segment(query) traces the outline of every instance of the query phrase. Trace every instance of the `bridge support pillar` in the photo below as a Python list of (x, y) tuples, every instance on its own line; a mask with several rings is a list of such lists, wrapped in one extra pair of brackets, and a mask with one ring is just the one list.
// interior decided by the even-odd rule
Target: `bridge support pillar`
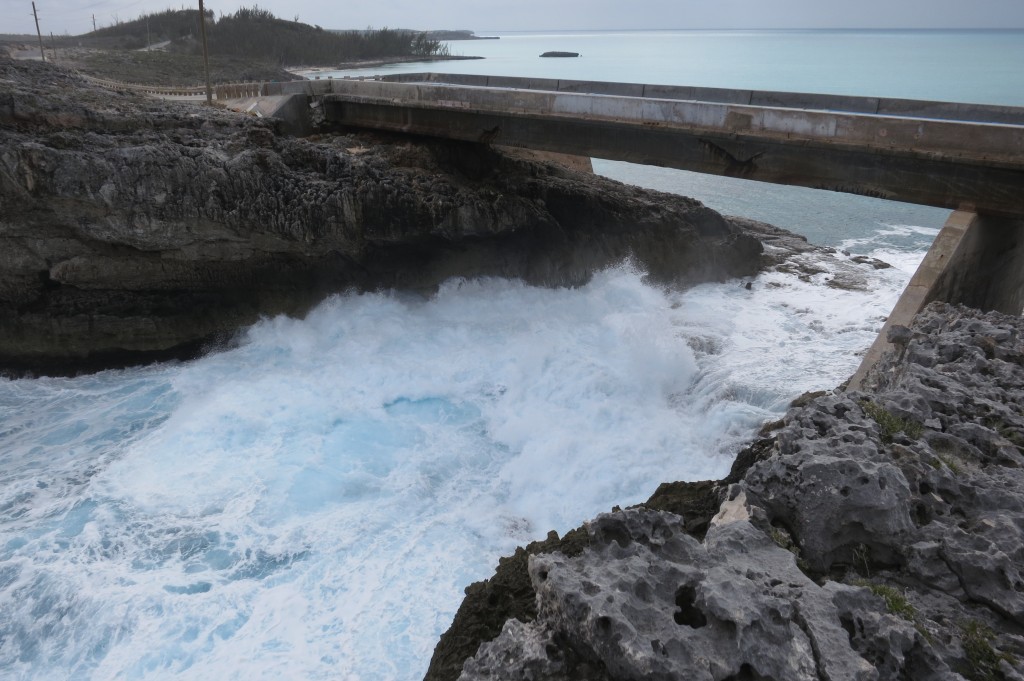
[(264, 118), (273, 118), (281, 120), (281, 130), (289, 136), (302, 137), (309, 135), (313, 130), (310, 113), (310, 109), (307, 95), (299, 94), (266, 95), (234, 99), (218, 99), (224, 106), (231, 110), (257, 115)]
[(1024, 220), (979, 215), (969, 210), (959, 210), (952, 213), (904, 291), (875, 341), (864, 357), (860, 366), (848, 384), (848, 390), (865, 388), (865, 376), (884, 353), (893, 347), (887, 338), (889, 330), (896, 325), (908, 326), (915, 315), (928, 304), (935, 301), (966, 305), (977, 309), (1021, 315), (1024, 307)]
[(593, 173), (592, 159), (587, 156), (582, 156), (553, 152), (541, 151), (516, 147), (496, 145), (502, 152), (525, 159), (553, 163), (581, 172)]

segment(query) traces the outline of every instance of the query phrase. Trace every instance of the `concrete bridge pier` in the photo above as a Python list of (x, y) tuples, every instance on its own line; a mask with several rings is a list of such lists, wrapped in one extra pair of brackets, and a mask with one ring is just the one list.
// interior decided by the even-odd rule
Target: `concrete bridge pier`
[(539, 151), (525, 148), (494, 145), (503, 152), (510, 155), (529, 160), (555, 163), (570, 169), (582, 172), (593, 173), (593, 166), (591, 157), (551, 152)]
[(915, 315), (931, 302), (939, 301), (1008, 314), (1017, 315), (1024, 313), (1024, 218), (1008, 218), (977, 214), (969, 206), (952, 213), (904, 291), (875, 341), (864, 357), (860, 366), (848, 384), (847, 390), (864, 389), (866, 374), (893, 345), (888, 341), (889, 330), (895, 325), (908, 326)]

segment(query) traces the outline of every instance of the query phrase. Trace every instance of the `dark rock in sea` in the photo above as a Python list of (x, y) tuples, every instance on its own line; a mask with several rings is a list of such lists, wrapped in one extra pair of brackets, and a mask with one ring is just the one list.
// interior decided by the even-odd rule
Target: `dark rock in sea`
[(0, 73), (0, 369), (55, 373), (122, 364), (154, 357), (191, 353), (268, 314), (302, 314), (329, 293), (392, 287), (429, 291), (450, 276), (509, 276), (547, 287), (583, 285), (595, 271), (631, 259), (656, 282), (680, 286), (757, 273), (763, 264), (758, 234), (690, 199), (647, 191), (553, 165), (517, 159), (481, 144), (338, 133), (300, 140), (281, 136), (273, 121), (202, 107), (101, 90), (50, 64), (1, 60)]
[(540, 55), (540, 57), (545, 58), (568, 58), (579, 57), (580, 53), (564, 51), (549, 51)]
[(851, 257), (852, 261), (862, 264), (869, 264), (875, 269), (887, 269), (892, 267), (890, 264), (878, 259), (867, 256), (860, 255)]
[(473, 616), (466, 604), (441, 642), (459, 640), (466, 660), (460, 671), (450, 654), (444, 670), (432, 665), (427, 679), (763, 679), (986, 680), (1024, 678), (1024, 376), (1024, 319), (933, 303), (901, 334), (902, 344), (867, 377), (870, 391), (808, 395), (793, 406), (783, 421), (765, 429), (775, 434), (742, 453), (726, 481), (664, 484), (652, 500), (677, 484), (694, 492), (678, 497), (671, 508), (644, 507), (603, 514), (574, 532), (575, 550), (562, 553), (556, 543), (523, 552), (532, 595), (519, 588), (516, 598), (534, 597), (534, 610), (505, 623), (496, 638), (459, 638), (459, 621)]

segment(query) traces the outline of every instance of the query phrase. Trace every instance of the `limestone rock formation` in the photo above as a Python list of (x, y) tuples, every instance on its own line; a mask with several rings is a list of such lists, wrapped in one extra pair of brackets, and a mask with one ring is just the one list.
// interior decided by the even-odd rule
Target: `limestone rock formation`
[(97, 89), (52, 65), (0, 60), (0, 367), (58, 371), (192, 347), (274, 313), (300, 314), (331, 292), (393, 286), (428, 290), (450, 276), (501, 275), (545, 285), (579, 285), (597, 270), (631, 257), (658, 282), (684, 284), (756, 273), (760, 265), (761, 244), (746, 230), (693, 200), (646, 191), (552, 166), (513, 159), (482, 145), (336, 134), (301, 140), (282, 137), (270, 120)]
[[(1024, 405), (1024, 319), (935, 303), (899, 334), (901, 341), (869, 376), (870, 392), (823, 393), (793, 407), (771, 436), (745, 451), (725, 482), (664, 484), (644, 507), (604, 514), (574, 532), (573, 550), (563, 554), (553, 537), (499, 568), (503, 583), (514, 583), (510, 567), (527, 572), (535, 605), (521, 620), (509, 619), (492, 640), (460, 641), (465, 665), (454, 664), (452, 631), (442, 641), (427, 679), (738, 679), (1007, 680), (1024, 678)], [(498, 608), (511, 613), (500, 592), (491, 595)], [(452, 628), (471, 617), (463, 605)]]

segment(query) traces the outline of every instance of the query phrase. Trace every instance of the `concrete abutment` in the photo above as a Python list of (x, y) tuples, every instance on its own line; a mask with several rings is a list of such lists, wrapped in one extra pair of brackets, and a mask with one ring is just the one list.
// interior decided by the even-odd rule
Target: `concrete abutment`
[(928, 251), (848, 385), (847, 390), (861, 390), (867, 388), (865, 381), (870, 370), (893, 345), (888, 339), (890, 330), (896, 326), (909, 326), (914, 316), (930, 303), (937, 301), (963, 305), (985, 311), (995, 311), (1013, 315), (1021, 315), (1024, 309), (1024, 218), (1015, 219), (981, 215), (967, 209), (953, 212)]

